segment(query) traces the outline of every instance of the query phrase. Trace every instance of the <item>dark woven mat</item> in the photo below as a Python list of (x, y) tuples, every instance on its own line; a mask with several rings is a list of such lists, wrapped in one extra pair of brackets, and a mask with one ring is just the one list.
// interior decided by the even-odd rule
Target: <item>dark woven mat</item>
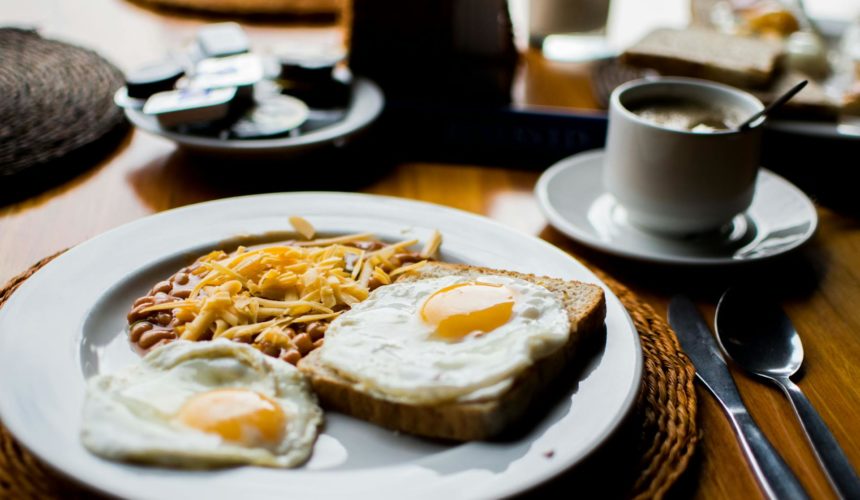
[[(117, 136), (126, 132), (126, 122), (122, 111), (113, 104), (113, 94), (124, 82), (121, 71), (94, 52), (61, 42), (42, 38), (36, 32), (11, 28), (0, 28), (0, 195), (14, 183), (41, 182), (48, 184), (66, 177), (70, 170), (80, 171), (85, 165), (81, 163), (116, 144)], [(71, 157), (75, 164), (66, 161)]]
[[(694, 453), (699, 437), (693, 365), (682, 351), (674, 333), (652, 307), (640, 299), (626, 287), (598, 270), (594, 270), (619, 298), (630, 314), (640, 337), (644, 358), (642, 384), (632, 424), (636, 426), (633, 439), (639, 439), (638, 443), (624, 443), (625, 449), (635, 448), (634, 480), (628, 496), (635, 499), (662, 498), (687, 468)], [(53, 473), (20, 446), (4, 427), (0, 424), (0, 498), (36, 498), (45, 499), (86, 497), (87, 493), (79, 487)], [(24, 281), (57, 255), (41, 260), (0, 288), (0, 308)]]

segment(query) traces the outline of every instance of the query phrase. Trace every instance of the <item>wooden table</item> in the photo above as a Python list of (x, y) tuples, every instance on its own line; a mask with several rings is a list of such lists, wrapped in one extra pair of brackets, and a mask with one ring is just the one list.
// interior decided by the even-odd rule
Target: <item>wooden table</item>
[[(819, 207), (820, 229), (812, 243), (788, 259), (740, 271), (696, 271), (637, 265), (601, 256), (573, 243), (547, 225), (531, 192), (539, 172), (457, 165), (414, 163), (398, 165), (360, 190), (434, 202), (479, 213), (545, 239), (597, 265), (630, 286), (663, 314), (668, 297), (680, 291), (694, 296), (708, 315), (725, 285), (755, 282), (766, 287), (770, 296), (781, 301), (802, 335), (806, 352), (805, 374), (799, 383), (835, 434), (856, 467), (860, 467), (860, 384), (860, 228), (859, 220)], [(0, 283), (42, 258), (119, 225), (162, 210), (237, 193), (235, 189), (213, 183), (198, 174), (206, 169), (199, 161), (176, 151), (172, 143), (141, 132), (132, 132), (111, 157), (71, 181), (25, 201), (0, 208)], [(125, 70), (160, 57), (169, 49), (190, 39), (196, 27), (207, 20), (153, 11), (119, 0), (60, 1), (43, 0), (28, 8), (27, 2), (0, 3), (0, 23), (17, 20), (44, 24), (46, 34), (94, 48)], [(724, 416), (708, 394), (700, 391), (700, 424), (704, 434), (697, 459), (682, 482), (683, 493), (701, 498), (749, 498), (760, 494)], [(750, 411), (814, 498), (834, 497), (821, 473), (785, 398), (775, 389), (735, 371), (736, 379)], [(529, 53), (515, 93), (523, 103), (581, 107), (593, 106), (582, 66), (547, 62)], [(340, 32), (321, 27), (293, 27), (285, 33), (283, 26), (258, 24), (249, 27), (253, 43), (263, 45), (284, 37), (337, 39)], [(276, 189), (280, 186), (259, 186), (260, 191)]]

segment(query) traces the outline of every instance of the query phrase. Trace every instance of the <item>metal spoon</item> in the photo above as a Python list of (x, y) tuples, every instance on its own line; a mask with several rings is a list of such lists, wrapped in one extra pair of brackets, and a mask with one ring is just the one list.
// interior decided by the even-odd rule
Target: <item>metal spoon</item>
[(763, 116), (767, 119), (768, 114), (781, 107), (790, 99), (806, 86), (809, 80), (803, 80), (772, 101), (771, 103), (764, 108), (753, 115), (738, 126), (738, 130), (742, 131), (751, 128), (753, 124)]
[(720, 345), (732, 360), (749, 372), (768, 379), (779, 385), (790, 400), (817, 457), (835, 490), (844, 498), (860, 498), (860, 480), (844, 452), (818, 413), (799, 388), (789, 378), (799, 370), (803, 360), (803, 349), (799, 335), (786, 314), (777, 305), (767, 303), (757, 296), (734, 289), (728, 289), (722, 296), (717, 308), (715, 324)]

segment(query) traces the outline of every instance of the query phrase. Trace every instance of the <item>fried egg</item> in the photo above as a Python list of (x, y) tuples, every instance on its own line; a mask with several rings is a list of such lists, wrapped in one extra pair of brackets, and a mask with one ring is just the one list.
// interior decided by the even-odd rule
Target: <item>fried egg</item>
[(89, 381), (83, 413), (82, 442), (93, 453), (111, 459), (194, 468), (239, 464), (250, 464), (275, 467), (291, 467), (303, 463), (310, 456), (322, 419), (322, 411), (302, 374), (290, 364), (267, 356), (247, 345), (225, 340), (207, 342), (176, 341), (152, 351), (138, 364), (116, 373), (97, 376)]
[(494, 275), (462, 277), (451, 276), (396, 283), (382, 287), (331, 323), (319, 355), (319, 361), (368, 392), (393, 401), (417, 404), (432, 404), (469, 398), (505, 388), (515, 375), (537, 360), (565, 344), (570, 334), (570, 320), (563, 305), (557, 296), (545, 288), (521, 279)]

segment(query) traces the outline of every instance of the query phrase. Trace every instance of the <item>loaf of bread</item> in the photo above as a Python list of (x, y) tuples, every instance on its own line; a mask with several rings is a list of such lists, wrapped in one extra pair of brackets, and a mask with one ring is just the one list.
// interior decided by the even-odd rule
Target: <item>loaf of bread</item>
[(602, 289), (596, 285), (506, 271), (446, 263), (429, 263), (415, 272), (402, 276), (397, 282), (406, 282), (454, 275), (469, 278), (490, 275), (499, 275), (525, 280), (545, 288), (557, 297), (566, 311), (570, 322), (570, 333), (566, 343), (513, 376), (506, 390), (491, 396), (454, 400), (438, 404), (408, 404), (364, 391), (361, 385), (344, 377), (321, 362), (319, 349), (312, 352), (298, 363), (299, 369), (308, 376), (323, 406), (391, 429), (423, 436), (461, 441), (486, 439), (498, 434), (525, 415), (530, 406), (551, 388), (553, 382), (571, 360), (583, 340), (600, 331), (605, 319), (605, 301)]

